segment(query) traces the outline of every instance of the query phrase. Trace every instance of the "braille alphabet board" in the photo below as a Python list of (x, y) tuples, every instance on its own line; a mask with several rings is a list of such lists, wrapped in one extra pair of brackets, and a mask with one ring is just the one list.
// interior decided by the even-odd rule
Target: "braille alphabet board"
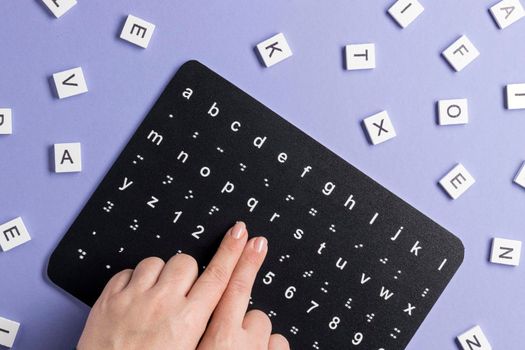
[(355, 349), (389, 350), (404, 349), (462, 262), (464, 250), (460, 240), (254, 99), (198, 62), (190, 61), (181, 67), (71, 227), (51, 257), (47, 273), (53, 282), (91, 306), (110, 277), (120, 270), (133, 267), (144, 257), (158, 256), (166, 260), (178, 252), (190, 253), (204, 268), (226, 231), (237, 220), (245, 220), (251, 235), (265, 235), (269, 240), (269, 253), (255, 284), (250, 307), (264, 310), (272, 320), (274, 331), (286, 335), (293, 349)]

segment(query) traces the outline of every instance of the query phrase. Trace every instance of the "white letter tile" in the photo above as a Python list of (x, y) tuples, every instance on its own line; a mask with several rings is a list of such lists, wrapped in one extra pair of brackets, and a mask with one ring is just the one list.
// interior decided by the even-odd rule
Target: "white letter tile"
[(364, 44), (353, 44), (347, 45), (345, 49), (346, 57), (346, 70), (353, 70), (374, 69), (376, 66), (375, 44), (371, 43)]
[(458, 164), (439, 181), (440, 184), (444, 189), (450, 196), (451, 198), (456, 199), (458, 198), (475, 183), (475, 179), (472, 176), (462, 164)]
[(518, 109), (525, 109), (525, 83), (521, 84), (509, 84), (506, 88), (507, 108), (511, 110)]
[(424, 8), (418, 0), (398, 0), (389, 8), (388, 12), (401, 27), (405, 28), (413, 22), (417, 17), (423, 13)]
[(64, 143), (60, 144), (54, 144), (54, 150), (55, 172), (59, 173), (74, 172), (79, 172), (82, 170), (81, 151), (81, 143)]
[(4, 252), (12, 249), (18, 246), (31, 240), (31, 238), (20, 216), (17, 218), (12, 220), (1, 225), (0, 226), (0, 246)]
[(479, 326), (475, 326), (466, 332), (457, 337), (461, 345), (463, 350), (493, 350), (490, 344)]
[(11, 320), (0, 317), (0, 345), (8, 348), (12, 348), (20, 326), (20, 324)]
[(128, 15), (125, 23), (120, 35), (120, 38), (136, 45), (143, 48), (147, 48), (152, 37), (153, 33), (155, 29), (155, 25), (140, 18), (136, 17), (132, 15)]
[(42, 0), (45, 5), (46, 5), (56, 18), (59, 18), (67, 12), (78, 3), (77, 2), (76, 0)]
[(490, 261), (493, 263), (514, 266), (519, 266), (520, 261), (521, 251), (522, 242), (517, 240), (512, 240), (500, 238), (494, 238), (492, 242), (492, 246), (491, 255)]
[(524, 188), (525, 188), (525, 163), (524, 161), (514, 179), (514, 182)]
[(445, 50), (442, 54), (453, 68), (458, 72), (462, 70), (479, 56), (479, 51), (466, 36), (462, 36), (457, 40)]
[(81, 66), (76, 68), (60, 72), (53, 74), (53, 78), (58, 96), (61, 99), (81, 94), (87, 92), (88, 90), (84, 77), (83, 72)]
[(270, 67), (292, 56), (293, 54), (289, 46), (285, 37), (282, 33), (280, 33), (262, 42), (257, 45), (257, 49), (266, 67)]
[(439, 125), (450, 125), (467, 124), (469, 120), (468, 105), (467, 99), (451, 99), (447, 100), (440, 100), (438, 103), (438, 109)]
[(383, 111), (371, 116), (364, 119), (364, 124), (368, 134), (370, 142), (375, 145), (384, 142), (393, 138), (396, 136), (396, 132), (387, 112)]
[(11, 109), (3, 108), (4, 109), (0, 109), (0, 135), (5, 135), (12, 134), (12, 111)]
[(525, 16), (525, 10), (519, 0), (503, 0), (491, 7), (490, 11), (494, 19), (498, 25), (500, 29), (504, 29), (512, 24), (516, 22)]

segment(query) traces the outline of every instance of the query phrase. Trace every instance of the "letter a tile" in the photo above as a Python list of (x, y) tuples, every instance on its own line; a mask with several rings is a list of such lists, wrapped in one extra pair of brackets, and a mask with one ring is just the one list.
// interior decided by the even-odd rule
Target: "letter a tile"
[(525, 10), (519, 0), (503, 0), (491, 7), (490, 11), (499, 28), (504, 29), (514, 23), (521, 19), (525, 16)]
[(81, 143), (64, 143), (60, 144), (54, 144), (54, 150), (55, 172), (59, 173), (74, 172), (79, 172), (82, 170), (81, 151)]

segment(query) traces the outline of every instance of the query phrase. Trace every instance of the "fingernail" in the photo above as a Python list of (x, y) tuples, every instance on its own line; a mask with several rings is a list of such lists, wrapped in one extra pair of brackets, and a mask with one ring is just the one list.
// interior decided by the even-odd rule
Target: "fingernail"
[(245, 231), (246, 226), (245, 225), (242, 221), (239, 221), (232, 227), (231, 232), (232, 237), (236, 239), (240, 239), (243, 235)]
[(261, 253), (266, 247), (267, 246), (267, 242), (266, 238), (262, 237), (258, 237), (254, 243), (255, 248), (257, 253)]

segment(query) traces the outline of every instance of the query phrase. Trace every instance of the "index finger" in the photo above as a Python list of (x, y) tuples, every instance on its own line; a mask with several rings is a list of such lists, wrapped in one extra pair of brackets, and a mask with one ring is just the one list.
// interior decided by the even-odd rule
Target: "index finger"
[(186, 297), (191, 301), (195, 301), (199, 306), (203, 307), (208, 316), (212, 314), (227, 286), (229, 282), (230, 278), (246, 244), (247, 238), (246, 225), (242, 222), (237, 222), (227, 233), (221, 243), (216, 253), (202, 274), (197, 280)]
[(234, 325), (243, 326), (249, 302), (252, 289), (258, 272), (265, 258), (267, 251), (267, 240), (263, 237), (258, 237), (249, 241), (233, 273), (228, 286), (217, 307), (214, 313), (212, 322), (220, 322), (231, 321)]

